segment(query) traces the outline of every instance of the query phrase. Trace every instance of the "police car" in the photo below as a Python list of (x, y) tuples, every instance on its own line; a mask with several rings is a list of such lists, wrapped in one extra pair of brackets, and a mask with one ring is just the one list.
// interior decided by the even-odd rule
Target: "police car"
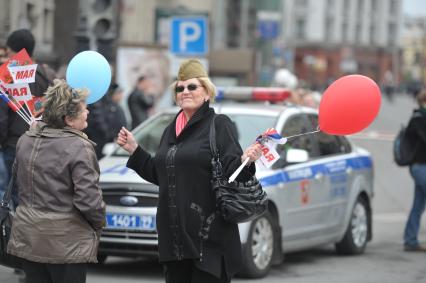
[[(269, 211), (257, 219), (251, 222), (239, 224), (240, 237), (243, 247), (245, 267), (241, 274), (248, 277), (264, 277), (272, 265), (281, 262), (285, 253), (299, 251), (325, 244), (334, 244), (337, 252), (343, 254), (361, 254), (372, 235), (373, 162), (369, 153), (365, 150), (355, 146), (343, 136), (332, 136), (322, 132), (304, 135), (298, 134), (316, 131), (318, 124), (318, 112), (313, 109), (295, 105), (283, 105), (238, 103), (218, 103), (213, 106), (216, 112), (228, 115), (237, 127), (240, 143), (243, 149), (251, 144), (257, 136), (268, 128), (274, 128), (284, 137), (294, 136), (284, 145), (277, 145), (277, 150), (280, 154), (280, 159), (269, 169), (259, 167), (256, 174), (269, 198)], [(142, 255), (157, 255), (156, 208), (158, 198), (158, 187), (140, 178), (133, 170), (125, 167), (129, 155), (119, 147), (100, 161), (101, 173), (100, 182), (107, 207), (107, 226), (102, 233), (99, 254), (100, 261), (105, 260), (107, 255), (137, 256)], [(176, 115), (178, 108), (173, 108), (154, 115), (132, 132), (140, 145), (151, 154), (155, 154), (163, 131)], [(280, 89), (244, 88), (229, 88), (219, 92), (219, 99), (228, 95), (234, 100), (243, 100), (249, 97), (253, 100), (282, 101), (288, 97), (288, 91)]]

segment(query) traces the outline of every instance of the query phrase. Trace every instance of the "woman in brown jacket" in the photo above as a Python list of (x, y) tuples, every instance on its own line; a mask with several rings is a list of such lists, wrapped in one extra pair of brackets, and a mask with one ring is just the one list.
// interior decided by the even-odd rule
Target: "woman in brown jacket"
[(11, 236), (8, 246), (8, 252), (24, 259), (24, 269), (28, 283), (38, 282), (73, 283), (85, 282), (87, 262), (97, 262), (96, 258), (100, 232), (105, 222), (105, 207), (99, 185), (99, 169), (93, 144), (82, 131), (87, 125), (86, 121), (88, 113), (86, 106), (87, 91), (72, 89), (64, 80), (55, 80), (54, 85), (47, 90), (44, 103), (43, 122), (38, 122), (18, 140), (14, 168), (16, 175), (15, 189), (19, 191), (19, 205), (16, 210)]

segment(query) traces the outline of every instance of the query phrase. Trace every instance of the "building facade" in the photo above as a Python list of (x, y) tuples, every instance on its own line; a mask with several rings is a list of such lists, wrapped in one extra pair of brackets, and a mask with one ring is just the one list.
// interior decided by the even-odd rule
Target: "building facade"
[(210, 75), (226, 78), (234, 78), (234, 83), (250, 85), (270, 83), (275, 69), (288, 68), (311, 86), (321, 88), (332, 80), (349, 73), (358, 73), (368, 75), (381, 84), (386, 72), (392, 72), (397, 80), (401, 72), (400, 67), (402, 12), (402, 0), (234, 0), (230, 1), (224, 0), (85, 0), (74, 1), (60, 0), (0, 0), (0, 43), (4, 43), (9, 33), (18, 28), (30, 28), (37, 39), (35, 57), (45, 62), (51, 62), (56, 68), (67, 62), (80, 50), (96, 49), (114, 63), (117, 49), (121, 46), (147, 47), (168, 50), (170, 29), (169, 20), (174, 15), (204, 15), (208, 18), (209, 36), (209, 51), (205, 58), (209, 62)]
[(34, 56), (48, 61), (54, 59), (53, 53), (54, 49), (54, 30), (55, 8), (55, 0), (20, 0), (16, 1), (4, 0), (0, 0), (0, 43), (4, 45), (9, 34), (16, 29), (26, 28), (31, 30), (36, 40), (36, 46), (34, 52)]
[(403, 50), (403, 68), (402, 72), (404, 81), (408, 84), (419, 84), (426, 85), (426, 18), (416, 17), (411, 17), (404, 20), (402, 43), (405, 48)]
[(383, 82), (385, 73), (390, 70), (397, 79), (400, 73), (400, 43), (402, 19), (402, 0), (283, 0), (283, 40), (287, 47), (294, 51), (293, 61), (288, 63), (298, 76), (314, 87), (324, 87), (330, 81), (348, 73), (358, 73), (370, 76), (377, 82)]

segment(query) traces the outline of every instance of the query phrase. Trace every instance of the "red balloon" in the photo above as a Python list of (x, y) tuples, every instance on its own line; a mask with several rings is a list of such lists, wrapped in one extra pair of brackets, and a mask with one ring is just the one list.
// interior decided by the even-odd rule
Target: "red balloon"
[(360, 131), (367, 127), (375, 118), (379, 111), (381, 103), (381, 97), (380, 90), (376, 83), (371, 79), (365, 76), (359, 75), (349, 75), (341, 78), (332, 83), (325, 91), (322, 97), (319, 108), (319, 126), (320, 130), (329, 134), (338, 135), (346, 135), (355, 133)]

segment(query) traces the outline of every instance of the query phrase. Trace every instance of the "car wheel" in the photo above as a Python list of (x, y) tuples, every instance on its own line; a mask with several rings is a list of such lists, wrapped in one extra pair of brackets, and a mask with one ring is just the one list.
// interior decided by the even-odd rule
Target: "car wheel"
[(266, 213), (252, 222), (249, 232), (248, 239), (243, 251), (244, 261), (244, 266), (240, 275), (244, 277), (255, 278), (264, 277), (269, 271), (272, 262), (276, 235), (274, 235), (275, 227), (275, 221), (270, 213)]
[(104, 264), (107, 258), (107, 255), (103, 254), (98, 254), (97, 256), (98, 264)]
[(369, 214), (370, 214), (367, 204), (366, 200), (360, 197), (358, 197), (353, 209), (349, 223), (343, 239), (335, 245), (336, 251), (340, 254), (360, 254), (364, 252), (368, 239), (369, 231), (370, 227), (369, 222), (371, 218)]

